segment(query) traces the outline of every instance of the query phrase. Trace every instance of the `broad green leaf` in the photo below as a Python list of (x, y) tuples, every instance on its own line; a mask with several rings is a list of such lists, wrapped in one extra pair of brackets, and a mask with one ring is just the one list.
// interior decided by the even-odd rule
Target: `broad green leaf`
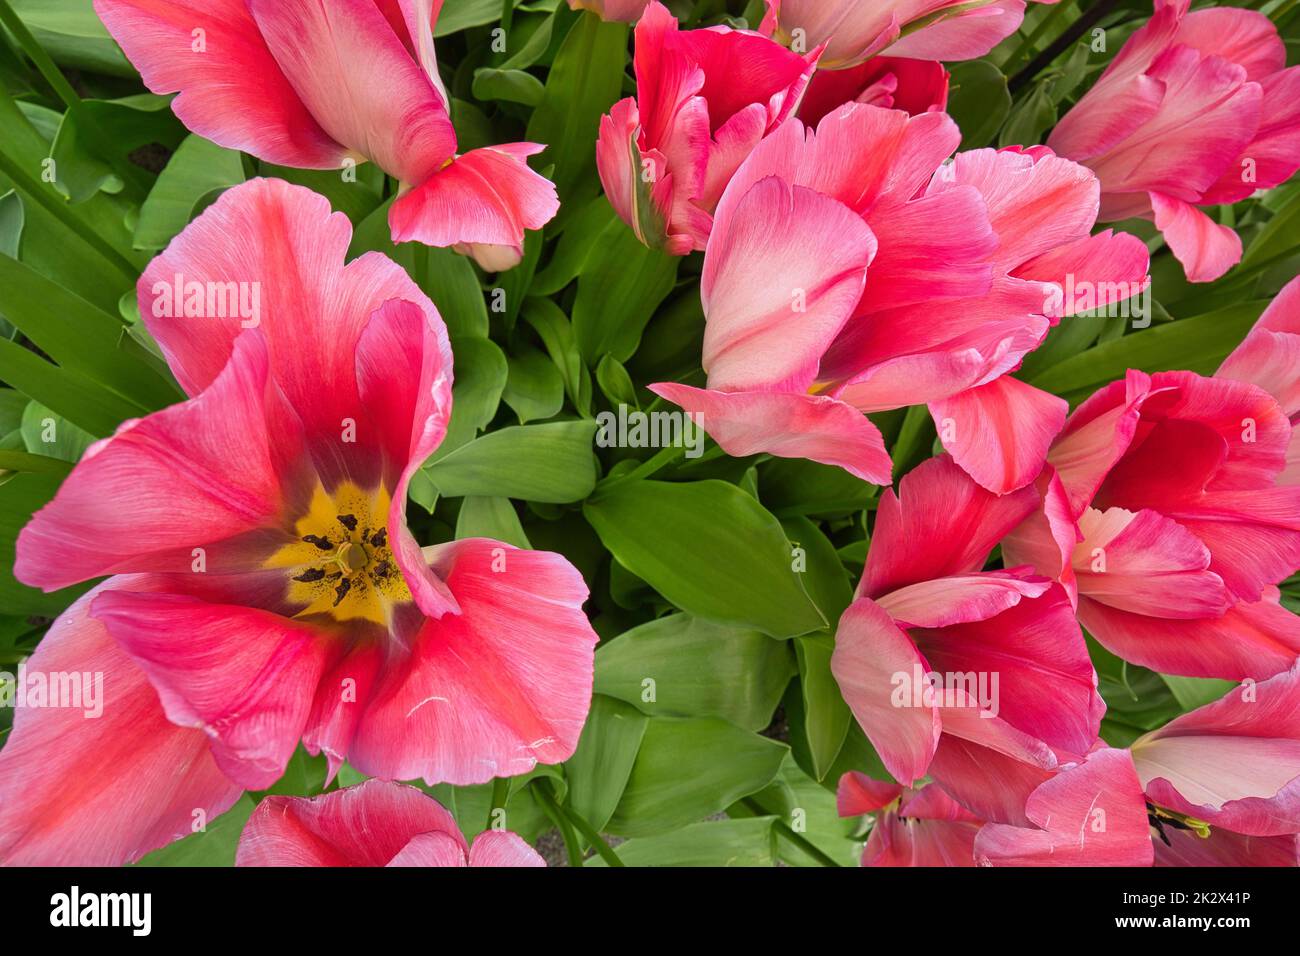
[(424, 468), (423, 472), (444, 497), (495, 496), (550, 503), (579, 502), (591, 492), (596, 480), (595, 463), (592, 447), (595, 423), (588, 420), (503, 428), (485, 435), (465, 445)]
[(509, 371), (505, 391), (501, 397), (516, 413), (521, 424), (533, 421), (549, 419), (556, 415), (563, 406), (565, 389), (562, 376), (548, 355), (537, 349), (525, 345), (517, 348), (515, 354), (508, 356)]
[(774, 779), (788, 750), (785, 745), (715, 718), (654, 718), (649, 721), (625, 791), (606, 828), (608, 832), (629, 837), (650, 836), (672, 831), (721, 811), (743, 797), (762, 789)]
[(570, 322), (561, 309), (549, 299), (530, 296), (524, 304), (522, 313), (525, 321), (537, 331), (552, 361), (560, 371), (568, 395), (575, 408), (585, 417), (590, 413), (592, 387), (590, 373), (582, 360)]
[(13, 574), (17, 536), (33, 515), (53, 497), (64, 477), (58, 474), (26, 472), (0, 476), (0, 607), (10, 614), (55, 616), (88, 589), (88, 585), (79, 585), (49, 594), (27, 587), (16, 580)]
[(1193, 710), (1217, 700), (1238, 687), (1235, 682), (1224, 680), (1193, 678), (1161, 674), (1162, 678), (1184, 711)]
[(31, 398), (41, 402), (56, 412), (97, 437), (111, 435), (122, 421), (139, 416), (144, 410), (76, 372), (53, 365), (26, 348), (0, 337), (0, 378)]
[(606, 198), (602, 195), (592, 199), (580, 208), (567, 222), (551, 257), (545, 268), (538, 272), (529, 290), (533, 295), (551, 295), (564, 289), (581, 273), (588, 258), (601, 241), (606, 231), (612, 231), (620, 222), (616, 213)]
[[(262, 163), (262, 174), (303, 186), (327, 198), (332, 208), (347, 215), (354, 225), (358, 225), (374, 212), (383, 200), (384, 173), (371, 162), (348, 166), (344, 169), (307, 170)], [(477, 281), (473, 286), (477, 295)], [(423, 246), (416, 250), (422, 252)]]
[(63, 65), (121, 77), (133, 77), (137, 73), (96, 15), (91, 0), (9, 0), (10, 4), (39, 43), (56, 62)]
[(456, 539), (483, 537), (505, 542), (524, 549), (530, 549), (531, 545), (523, 529), (514, 507), (508, 498), (469, 496), (463, 500), (456, 527)]
[(679, 608), (707, 620), (755, 627), (775, 637), (789, 637), (821, 629), (828, 624), (803, 587), (793, 565), (792, 551), (777, 519), (737, 486), (714, 480), (678, 484), (656, 481), (627, 480), (604, 487), (584, 507), (584, 514), (612, 555)]
[(660, 304), (673, 289), (680, 257), (644, 246), (628, 228), (619, 223), (602, 233), (600, 244), (588, 257), (578, 280), (578, 290), (572, 313), (573, 327), (579, 348), (588, 365), (593, 366), (609, 353), (622, 362), (627, 361), (636, 351), (647, 323)]
[(530, 107), (538, 105), (544, 96), (545, 89), (540, 80), (525, 71), (513, 69), (501, 69), (486, 67), (475, 71), (472, 89), (473, 95), (480, 100), (498, 100), (523, 104)]
[(781, 520), (782, 527), (793, 547), (801, 550), (794, 553), (796, 570), (801, 576), (804, 588), (830, 625), (834, 626), (852, 600), (853, 589), (848, 575), (833, 545), (816, 524), (804, 517), (794, 517)]
[(134, 246), (138, 249), (156, 250), (164, 248), (191, 220), (200, 201), (210, 193), (243, 182), (245, 177), (241, 154), (237, 151), (225, 149), (198, 135), (191, 135), (184, 140), (161, 173), (141, 208), (134, 234)]
[(508, 370), (506, 359), (499, 346), (487, 338), (472, 337), (454, 341), (454, 377), (452, 413), (446, 436), (431, 458), (430, 463), (439, 460), (470, 441), (495, 418), (507, 380)]
[(774, 458), (759, 468), (760, 500), (778, 517), (801, 515), (836, 516), (862, 511), (878, 494), (878, 488), (837, 467), (802, 459)]
[[(860, 860), (862, 843), (855, 835), (861, 823), (860, 819), (839, 817), (835, 789), (818, 783), (802, 771), (792, 758), (787, 757), (777, 778), (772, 785), (749, 798), (767, 814), (771, 814), (842, 866), (856, 867)], [(807, 853), (795, 842), (777, 836), (776, 849), (781, 860), (793, 866), (820, 866), (824, 864)], [(737, 815), (740, 811), (734, 807), (730, 812)]]
[(94, 437), (34, 400), (26, 407), (20, 427), (25, 446), (31, 454), (54, 458), (73, 463), (79, 461), (89, 445), (95, 441)]
[(835, 645), (828, 635), (811, 635), (795, 639), (802, 701), (802, 725), (814, 776), (819, 781), (826, 778), (844, 743), (852, 717), (850, 709), (844, 700), (830, 669), (830, 660)]
[(625, 701), (651, 716), (719, 717), (747, 729), (759, 731), (771, 723), (772, 715), (795, 669), (790, 647), (756, 630), (712, 623), (679, 613), (643, 624), (600, 646), (596, 654), (595, 691)]
[(549, 148), (535, 162), (537, 169), (554, 164), (553, 180), (556, 184), (562, 204), (560, 218), (598, 190), (598, 180), (595, 174), (595, 148), (600, 118), (609, 110), (621, 95), (627, 51), (627, 24), (602, 22), (596, 14), (586, 13), (580, 17), (567, 34), (548, 75), (544, 95), (528, 124), (526, 140), (548, 144)]
[(951, 76), (947, 112), (956, 121), (963, 134), (961, 149), (970, 149), (989, 145), (1010, 112), (1012, 101), (1006, 78), (994, 64), (984, 60), (972, 60), (951, 65)]
[[(775, 865), (776, 839), (771, 816), (742, 819), (730, 819), (697, 823), (675, 832), (657, 836), (632, 839), (618, 845), (616, 852), (625, 865), (639, 867), (769, 867)], [(591, 867), (606, 866), (604, 860), (597, 857), (584, 864)]]
[(456, 0), (444, 7), (436, 23), (435, 36), (439, 38), (474, 27), (498, 22), (501, 18), (503, 7), (502, 0)]
[(593, 698), (591, 709), (574, 754), (564, 765), (569, 788), (568, 802), (578, 814), (598, 832), (605, 827), (621, 799), (637, 756), (648, 722), (646, 716), (625, 702), (597, 693)]
[(57, 187), (75, 204), (83, 202), (101, 190), (112, 193), (120, 192), (127, 183), (142, 197), (150, 182), (150, 177), (145, 170), (129, 162), (128, 155), (140, 147), (156, 143), (170, 149), (176, 147), (184, 135), (184, 129), (170, 111), (170, 98), (144, 94), (116, 100), (83, 100), (79, 108), (65, 112), (51, 148)]
[(1251, 329), (1266, 304), (1262, 302), (1245, 302), (1220, 310), (1154, 326), (1096, 346), (1046, 368), (1030, 379), (1030, 384), (1063, 395), (1085, 394), (1109, 382), (1123, 378), (1128, 369), (1141, 369), (1148, 372), (1183, 369), (1210, 375)]
[(624, 405), (634, 409), (639, 408), (634, 384), (622, 363), (611, 355), (606, 355), (599, 363), (596, 370), (596, 378), (602, 392), (613, 406)]

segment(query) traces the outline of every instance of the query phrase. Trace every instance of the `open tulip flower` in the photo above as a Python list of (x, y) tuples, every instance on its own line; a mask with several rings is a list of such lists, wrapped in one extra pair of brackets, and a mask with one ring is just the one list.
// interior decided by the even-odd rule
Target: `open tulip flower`
[(1004, 544), (1004, 556), (1059, 579), (1075, 597), (1081, 622), (1097, 640), (1121, 658), (1165, 673), (1236, 680), (1266, 678), (1288, 668), (1300, 652), (1300, 619), (1280, 605), (1277, 587), (1300, 563), (1300, 485), (1287, 463), (1296, 445), (1290, 414), (1300, 410), (1295, 390), (1296, 324), (1298, 284), (1294, 281), (1262, 316), (1256, 328), (1212, 379), (1189, 372), (1132, 372), (1080, 404), (1048, 453), (1048, 466), (1038, 482), (1043, 504)]
[[(979, 487), (945, 456), (928, 461), (904, 477), (897, 495), (888, 490), (882, 498), (868, 561), (854, 601), (839, 622), (831, 668), (848, 705), (894, 779), (908, 785), (929, 775), (949, 794), (983, 819), (1021, 822), (1027, 793), (1058, 765), (1058, 753), (1085, 754), (1095, 739), (1105, 706), (1097, 691), (1097, 677), (1065, 591), (1059, 584), (1024, 567), (982, 571), (996, 543), (1035, 506), (1033, 489), (999, 497)], [(930, 690), (932, 675), (977, 675), (978, 689), (969, 683)]]
[(961, 140), (955, 124), (941, 112), (908, 117), (906, 112), (850, 103), (827, 115), (814, 130), (793, 119), (766, 138), (737, 171), (718, 206), (700, 285), (706, 320), (703, 361), (707, 388), (661, 382), (654, 392), (703, 417), (711, 437), (732, 456), (766, 453), (834, 464), (867, 481), (889, 485), (892, 465), (878, 430), (862, 413), (927, 403), (946, 449), (982, 486), (1002, 494), (1032, 483), (1067, 412), (1065, 401), (1009, 377), (1060, 317), (1074, 313), (1076, 298), (1062, 299), (1062, 287), (1097, 289), (1100, 304), (1145, 288), (1148, 252), (1136, 237), (1105, 232), (1093, 236), (1100, 186), (1087, 169), (1043, 150), (969, 150), (944, 163)]
[(596, 154), (599, 174), (610, 203), (643, 243), (679, 256), (705, 248), (712, 222), (712, 213), (732, 174), (761, 139), (797, 109), (817, 61), (817, 51), (802, 57), (757, 34), (723, 27), (682, 31), (666, 8), (656, 0), (650, 4), (635, 30), (636, 97), (620, 100), (602, 120)]
[(553, 218), (559, 206), (554, 185), (528, 168), (525, 159), (546, 147), (529, 142), (480, 148), (458, 156), (448, 94), (439, 75), (432, 33), (444, 0), (99, 0), (95, 0), (96, 11), (154, 93), (179, 93), (172, 107), (188, 128), (227, 148), (242, 150), (273, 164), (310, 169), (339, 169), (368, 159), (401, 182), (401, 194), (388, 211), (393, 241), (454, 248), (473, 257), (489, 272), (510, 269), (520, 261), (525, 229), (539, 229)]
[(545, 867), (545, 861), (534, 849), (513, 832), (489, 829), (478, 835), (469, 846), (452, 815), (433, 798), (413, 787), (380, 780), (371, 780), (313, 798), (270, 796), (260, 802), (240, 836), (236, 866), (310, 867)]
[(1155, 15), (1130, 38), (1099, 79), (1057, 125), (1046, 143), (1058, 153), (1090, 166), (1103, 185), (1102, 220), (1113, 221), (1134, 217), (1152, 218), (1191, 282), (1216, 280), (1242, 258), (1241, 240), (1233, 229), (1214, 220), (1199, 207), (1233, 203), (1287, 180), (1300, 166), (1300, 67), (1286, 68), (1286, 48), (1271, 20), (1260, 12), (1219, 6), (1188, 13), (1190, 0), (1155, 0)]
[[(138, 283), (142, 315), (189, 400), (134, 422), (93, 447), (19, 537), (16, 575), (28, 584), (50, 590), (112, 574), (59, 618), (28, 665), (33, 672), (90, 667), (105, 674), (105, 708), (98, 721), (61, 709), (22, 710), (0, 757), (0, 857), (11, 863), (121, 863), (191, 831), (193, 813), (218, 814), (246, 790), (265, 790), (280, 778), (300, 741), (337, 771), (344, 760), (368, 776), (466, 784), (519, 773), (571, 755), (589, 707), (595, 637), (581, 609), (588, 592), (578, 573), (559, 556), (472, 538), (421, 550), (404, 522), (408, 483), (443, 438), (451, 408), (452, 360), (444, 325), (432, 303), (393, 261), (372, 252), (344, 265), (352, 228), (321, 196), (277, 180), (256, 180), (227, 192), (152, 263)], [(171, 295), (178, 276), (191, 284), (259, 283), (263, 311), (257, 324), (175, 310)]]
[(818, 70), (813, 76), (797, 115), (807, 126), (815, 127), (829, 112), (851, 101), (875, 106), (902, 110), (912, 115), (934, 111), (943, 112), (948, 99), (950, 75), (938, 61), (887, 57), (875, 57), (858, 66), (842, 70)]
[(916, 790), (872, 779), (855, 770), (842, 775), (837, 787), (837, 811), (842, 818), (874, 815), (876, 819), (863, 849), (861, 865), (865, 867), (974, 867), (974, 843), (983, 821), (954, 801), (935, 783)]
[(796, 41), (808, 47), (826, 45), (822, 66), (833, 69), (855, 66), (880, 53), (888, 52), (888, 56), (935, 60), (963, 60), (981, 57), (1018, 29), (1024, 16), (1025, 0), (815, 0), (766, 0), (767, 12), (762, 29), (788, 43)]

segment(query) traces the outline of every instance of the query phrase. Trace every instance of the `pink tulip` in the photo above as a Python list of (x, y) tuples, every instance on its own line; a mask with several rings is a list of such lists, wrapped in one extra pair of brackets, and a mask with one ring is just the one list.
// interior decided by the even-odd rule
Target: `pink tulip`
[[(982, 819), (1023, 823), (1025, 798), (1057, 767), (1058, 753), (1085, 754), (1096, 738), (1104, 706), (1096, 690), (1097, 679), (1066, 593), (1060, 585), (1023, 567), (982, 571), (991, 550), (1036, 504), (1032, 488), (999, 497), (978, 486), (946, 456), (926, 461), (902, 479), (898, 496), (887, 490), (880, 501), (870, 552), (854, 601), (839, 622), (831, 668), (847, 703), (892, 776), (907, 785), (929, 774), (948, 794)], [(944, 679), (944, 694), (928, 696), (922, 688), (932, 673)]]
[(997, 865), (1150, 865), (1154, 860), (1161, 865), (1297, 865), (1296, 834), (1300, 833), (1300, 665), (1299, 661), (1288, 670), (1255, 685), (1252, 681), (1140, 738), (1126, 750), (1098, 749), (1080, 763), (1063, 769), (1033, 792), (1025, 809), (1034, 827), (985, 825), (975, 840), (975, 853), (980, 862)]
[(890, 484), (891, 464), (879, 432), (863, 413), (927, 403), (946, 449), (982, 486), (1003, 494), (1032, 482), (1067, 413), (1065, 401), (1008, 377), (1071, 306), (1060, 299), (1066, 280), (1125, 298), (1146, 286), (1146, 246), (1129, 235), (1090, 234), (1098, 207), (1099, 185), (1089, 170), (1042, 150), (974, 150), (944, 164), (961, 139), (955, 123), (943, 113), (908, 114), (863, 104), (847, 104), (825, 116), (814, 131), (793, 120), (766, 138), (737, 171), (719, 203), (705, 259), (701, 291), (707, 321), (702, 365), (708, 374), (706, 389), (664, 382), (651, 390), (690, 411), (701, 413), (708, 433), (732, 456), (766, 453), (822, 461), (878, 484)]
[(432, 32), (443, 0), (94, 0), (97, 13), (155, 94), (179, 93), (172, 109), (191, 130), (227, 148), (242, 150), (271, 163), (310, 169), (339, 169), (368, 159), (401, 182), (401, 194), (388, 213), (393, 241), (452, 247), (476, 258), (489, 272), (509, 268), (520, 260), (525, 229), (541, 229), (559, 210), (554, 185), (527, 168), (525, 158), (545, 148), (539, 144), (517, 143), (478, 149), (457, 157), (457, 139), (449, 116), (450, 102), (438, 72)]
[(963, 60), (981, 57), (1019, 28), (1025, 11), (1025, 0), (869, 0), (766, 0), (768, 10), (761, 29), (799, 50), (826, 44), (823, 66), (832, 69), (854, 66), (882, 52), (890, 56), (937, 60)]
[(817, 51), (803, 58), (756, 34), (723, 27), (683, 31), (662, 3), (652, 2), (635, 28), (635, 66), (638, 96), (619, 101), (601, 123), (597, 151), (598, 171), (611, 205), (644, 243), (679, 256), (705, 247), (715, 206), (734, 171), (761, 139), (796, 110), (816, 63)]
[(270, 795), (256, 807), (240, 838), (236, 866), (350, 867), (545, 867), (545, 860), (519, 836), (509, 831), (486, 830), (478, 835), (470, 846), (451, 814), (434, 799), (414, 787), (378, 780), (369, 780), (356, 786), (331, 792), (311, 799)]
[(1300, 67), (1285, 68), (1287, 51), (1272, 22), (1263, 13), (1231, 7), (1215, 7), (1187, 13), (1190, 0), (1155, 0), (1155, 16), (1129, 39), (1095, 85), (1061, 121), (1047, 141), (1050, 148), (1095, 170), (1103, 185), (1102, 220), (1113, 221), (1137, 216), (1153, 220), (1193, 283), (1216, 280), (1241, 259), (1242, 245), (1234, 230), (1217, 223), (1197, 207), (1233, 203), (1287, 180), (1300, 166)]
[(806, 125), (815, 127), (826, 115), (845, 103), (856, 102), (887, 108), (900, 109), (914, 116), (924, 112), (943, 111), (947, 103), (950, 75), (938, 61), (885, 57), (874, 57), (859, 66), (842, 70), (819, 70), (814, 74), (798, 114)]
[[(396, 263), (372, 252), (346, 263), (351, 226), (323, 197), (277, 180), (255, 180), (227, 192), (152, 262), (139, 282), (141, 313), (189, 400), (121, 427), (115, 436), (95, 444), (18, 537), (15, 575), (46, 591), (113, 574), (57, 621), (28, 665), (33, 672), (93, 669), (105, 674), (105, 711), (98, 721), (61, 709), (20, 709), (0, 760), (0, 858), (8, 862), (120, 864), (190, 831), (194, 813), (219, 814), (244, 790), (265, 790), (279, 778), (300, 740), (311, 754), (325, 753), (333, 775), (344, 760), (368, 776), (471, 784), (564, 760), (572, 753), (589, 707), (595, 637), (580, 607), (588, 594), (581, 577), (564, 559), (480, 538), (420, 548), (404, 521), (408, 483), (444, 436), (451, 407), (452, 358), (444, 325), (432, 303)], [(202, 309), (203, 291), (253, 284), (260, 290), (257, 321)], [(176, 284), (196, 289), (197, 300), (171, 301)]]
[[(1060, 580), (1076, 597), (1080, 622), (1106, 648), (1126, 660), (1169, 674), (1230, 679), (1267, 678), (1289, 667), (1300, 651), (1300, 619), (1281, 606), (1276, 585), (1300, 567), (1300, 486), (1279, 484), (1294, 430), (1278, 401), (1257, 386), (1220, 377), (1206, 378), (1189, 372), (1129, 373), (1126, 380), (1106, 387), (1079, 406), (1048, 453), (1048, 468), (1038, 483), (1042, 507), (1004, 542), (1004, 557)], [(1236, 366), (1241, 371), (1261, 339), (1257, 339)]]
[(651, 0), (568, 0), (570, 8), (576, 10), (588, 10), (598, 15), (602, 20), (618, 22), (634, 23), (638, 21)]
[(982, 821), (951, 799), (936, 784), (930, 784), (917, 791), (873, 780), (858, 772), (848, 772), (841, 777), (837, 790), (838, 813), (842, 818), (874, 814), (875, 821), (863, 850), (861, 865), (865, 867), (974, 867), (974, 842)]

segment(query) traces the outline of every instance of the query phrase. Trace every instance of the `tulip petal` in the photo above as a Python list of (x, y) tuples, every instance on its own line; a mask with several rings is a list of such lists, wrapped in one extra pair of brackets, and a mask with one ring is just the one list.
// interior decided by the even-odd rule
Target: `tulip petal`
[(357, 700), (364, 709), (348, 752), (349, 764), (369, 775), (465, 785), (528, 772), (539, 762), (558, 763), (572, 754), (589, 708), (596, 636), (581, 609), (588, 590), (575, 569), (557, 554), (521, 550), (486, 539), (465, 539), (425, 550), (431, 566), (455, 596), (461, 611), (426, 621), (404, 650), (390, 659), (366, 701)]
[(546, 862), (529, 844), (516, 834), (508, 831), (488, 830), (478, 835), (474, 840), (469, 853), (469, 866), (498, 868), (507, 867), (546, 867)]
[(154, 589), (158, 579), (117, 576), (78, 600), (55, 622), (25, 666), (26, 676), (101, 675), (100, 718), (90, 718), (83, 707), (17, 707), (12, 731), (0, 755), (0, 861), (7, 865), (115, 866), (134, 861), (149, 852), (193, 832), (196, 824), (213, 819), (233, 805), (243, 790), (219, 771), (202, 732), (170, 724), (145, 673), (114, 643), (101, 623), (88, 615), (91, 603), (106, 593)]
[(271, 163), (307, 168), (341, 168), (349, 149), (332, 138), (313, 117), (269, 49), (243, 0), (95, 0), (94, 10), (140, 72), (147, 87), (156, 94), (180, 93), (170, 105), (178, 118), (194, 132), (229, 149), (247, 151)]
[(1189, 282), (1211, 282), (1219, 278), (1240, 261), (1242, 254), (1242, 246), (1240, 238), (1233, 229), (1216, 223), (1193, 205), (1153, 191), (1150, 196), (1155, 215), (1155, 222), (1176, 258), (1183, 264)]
[(1131, 758), (1126, 751), (1106, 749), (1091, 754), (1083, 764), (1063, 771), (1041, 785), (1030, 797), (1026, 809), (1029, 818), (1039, 829), (1020, 828), (997, 824), (986, 825), (976, 838), (975, 855), (982, 865), (1013, 866), (1150, 866), (1154, 857), (1144, 798)]
[(761, 452), (787, 458), (803, 458), (841, 467), (857, 478), (879, 485), (890, 485), (892, 465), (878, 428), (856, 408), (826, 396), (757, 391), (727, 392), (693, 388), (673, 383), (661, 383), (650, 386), (651, 391), (687, 410), (727, 453), (738, 458)]
[[(459, 854), (459, 865), (463, 866), (469, 849), (452, 815), (430, 796), (413, 787), (380, 780), (367, 780), (361, 784), (310, 798), (271, 795), (263, 800), (250, 818), (241, 837), (236, 860), (236, 866), (302, 866), (321, 867), (411, 865), (394, 860), (420, 835), (440, 837), (438, 849), (455, 849)], [(433, 848), (426, 842), (421, 865), (456, 865), (453, 854), (429, 853)]]

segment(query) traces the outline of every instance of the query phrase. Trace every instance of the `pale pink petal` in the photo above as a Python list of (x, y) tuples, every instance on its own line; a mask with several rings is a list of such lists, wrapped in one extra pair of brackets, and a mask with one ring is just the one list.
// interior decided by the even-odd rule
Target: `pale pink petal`
[(1242, 258), (1242, 246), (1240, 238), (1233, 229), (1215, 222), (1193, 205), (1154, 191), (1150, 195), (1157, 225), (1174, 255), (1184, 267), (1189, 282), (1211, 282), (1223, 275)]
[(488, 830), (475, 837), (469, 853), (469, 866), (501, 868), (506, 867), (545, 867), (546, 863), (539, 853), (518, 835), (508, 831)]
[(187, 128), (229, 149), (244, 150), (273, 163), (308, 168), (340, 168), (348, 154), (348, 148), (330, 137), (304, 104), (269, 49), (243, 0), (95, 0), (94, 9), (135, 66), (149, 89), (158, 94), (179, 93), (171, 107)]
[(303, 102), (331, 137), (405, 183), (418, 183), (439, 169), (456, 152), (456, 137), (442, 97), (372, 0), (334, 0), (326, 5), (316, 0), (245, 0), (271, 52)]
[(397, 868), (440, 867), (462, 868), (468, 866), (465, 851), (457, 838), (446, 832), (435, 831), (415, 835), (385, 866)]
[(700, 289), (706, 317), (703, 362), (712, 389), (806, 389), (815, 378), (822, 354), (851, 315), (859, 299), (877, 243), (864, 222), (843, 204), (806, 188), (789, 185), (774, 177), (762, 180), (742, 198), (727, 221), (717, 223), (709, 245)]
[(957, 9), (954, 13), (903, 37), (886, 48), (885, 53), (896, 56), (954, 61), (978, 58), (985, 55), (1004, 39), (1016, 32), (1022, 22), (1025, 6), (1024, 0), (994, 0), (994, 2), (967, 9), (960, 3), (947, 4)]
[(1041, 785), (1030, 797), (1025, 812), (1038, 829), (987, 824), (976, 838), (975, 855), (982, 865), (1011, 866), (1151, 866), (1153, 853), (1144, 798), (1131, 758), (1126, 751), (1105, 749), (1091, 754), (1083, 764), (1065, 770)]
[(1120, 610), (1166, 618), (1201, 618), (1221, 616), (1233, 602), (1220, 577), (1209, 570), (1211, 554), (1198, 537), (1176, 522), (1148, 509), (1135, 512), (1113, 507), (1104, 512), (1088, 508), (1078, 522), (1084, 539), (1074, 547), (1073, 562), (1080, 595)]
[(413, 787), (380, 780), (367, 780), (361, 784), (310, 798), (271, 795), (263, 800), (250, 818), (241, 837), (236, 860), (236, 866), (386, 866), (419, 834), (440, 834), (459, 848), (462, 866), (469, 849), (452, 815), (430, 796)]
[(596, 637), (580, 607), (589, 593), (578, 572), (558, 554), (521, 550), (486, 539), (467, 539), (425, 550), (431, 566), (452, 592), (461, 610), (425, 622), (375, 683), (347, 754), (350, 765), (373, 776), (465, 785), (528, 772), (539, 762), (558, 763), (572, 754), (589, 708)]
[(1269, 837), (1247, 836), (1220, 828), (1213, 828), (1206, 839), (1191, 831), (1165, 827), (1163, 832), (1169, 841), (1169, 845), (1158, 839), (1153, 840), (1155, 851), (1155, 867), (1246, 867), (1294, 867), (1300, 865), (1300, 834)]
[(998, 494), (1005, 494), (1028, 485), (1035, 480), (1045, 464), (1050, 445), (1065, 424), (1069, 406), (1064, 400), (1006, 375), (993, 381), (947, 399), (930, 403), (930, 411), (945, 447), (959, 465), (984, 487)]
[(207, 739), (202, 732), (170, 724), (148, 679), (88, 613), (91, 603), (106, 592), (157, 588), (157, 582), (145, 577), (116, 577), (78, 600), (55, 622), (25, 666), (27, 677), (82, 674), (97, 698), (94, 707), (17, 707), (12, 730), (0, 752), (0, 863), (16, 866), (118, 866), (191, 833), (232, 806), (243, 790), (220, 772), (209, 751)]
[(389, 220), (394, 242), (416, 241), (438, 247), (466, 244), (503, 247), (520, 253), (526, 230), (540, 229), (553, 218), (560, 207), (554, 184), (529, 168), (524, 158), (545, 148), (531, 144), (513, 144), (473, 150), (456, 158), (451, 164), (424, 179), (399, 198), (390, 209)]
[(1274, 836), (1300, 832), (1300, 662), (1287, 670), (1257, 684), (1251, 682), (1233, 690), (1219, 700), (1183, 715), (1135, 742), (1131, 749), (1139, 777), (1152, 802), (1236, 832), (1256, 836)]
[(1016, 277), (1060, 284), (1062, 288), (1061, 308), (1050, 314), (1054, 317), (1074, 315), (1120, 304), (1148, 288), (1150, 281), (1148, 270), (1150, 258), (1145, 243), (1133, 235), (1105, 230), (1096, 234), (1056, 248), (1031, 259), (1015, 270)]
[(833, 674), (858, 723), (870, 739), (891, 775), (907, 784), (925, 775), (941, 733), (938, 709), (915, 699), (906, 701), (906, 706), (895, 705), (896, 690), (903, 684), (912, 688), (915, 674), (929, 672), (929, 666), (910, 639), (880, 606), (867, 599), (858, 599), (847, 609), (839, 623), (831, 665)]
[(707, 432), (728, 454), (738, 457), (761, 453), (790, 458), (804, 458), (841, 467), (860, 479), (879, 485), (890, 485), (892, 465), (877, 427), (863, 414), (851, 406), (827, 396), (763, 391), (728, 392), (700, 389), (673, 383), (661, 383), (650, 386), (650, 390), (690, 412)]
[(878, 597), (875, 602), (886, 610), (901, 628), (934, 628), (986, 620), (1019, 603), (1023, 598), (1040, 596), (1050, 588), (1051, 580), (1028, 575), (1018, 569), (1014, 571), (994, 571), (951, 576), (909, 585)]
[(1035, 487), (1042, 499), (1042, 505), (1004, 538), (1001, 545), (1004, 563), (1012, 567), (1020, 565), (1032, 567), (1039, 573), (1061, 583), (1073, 603), (1077, 605), (1078, 591), (1072, 558), (1080, 533), (1073, 517), (1064, 487), (1054, 469), (1048, 468), (1037, 480)]
[(1173, 41), (1193, 47), (1205, 54), (1218, 56), (1243, 67), (1249, 80), (1259, 80), (1286, 67), (1286, 50), (1276, 28), (1268, 17), (1261, 12), (1227, 7), (1215, 7), (1191, 12), (1181, 19)]

